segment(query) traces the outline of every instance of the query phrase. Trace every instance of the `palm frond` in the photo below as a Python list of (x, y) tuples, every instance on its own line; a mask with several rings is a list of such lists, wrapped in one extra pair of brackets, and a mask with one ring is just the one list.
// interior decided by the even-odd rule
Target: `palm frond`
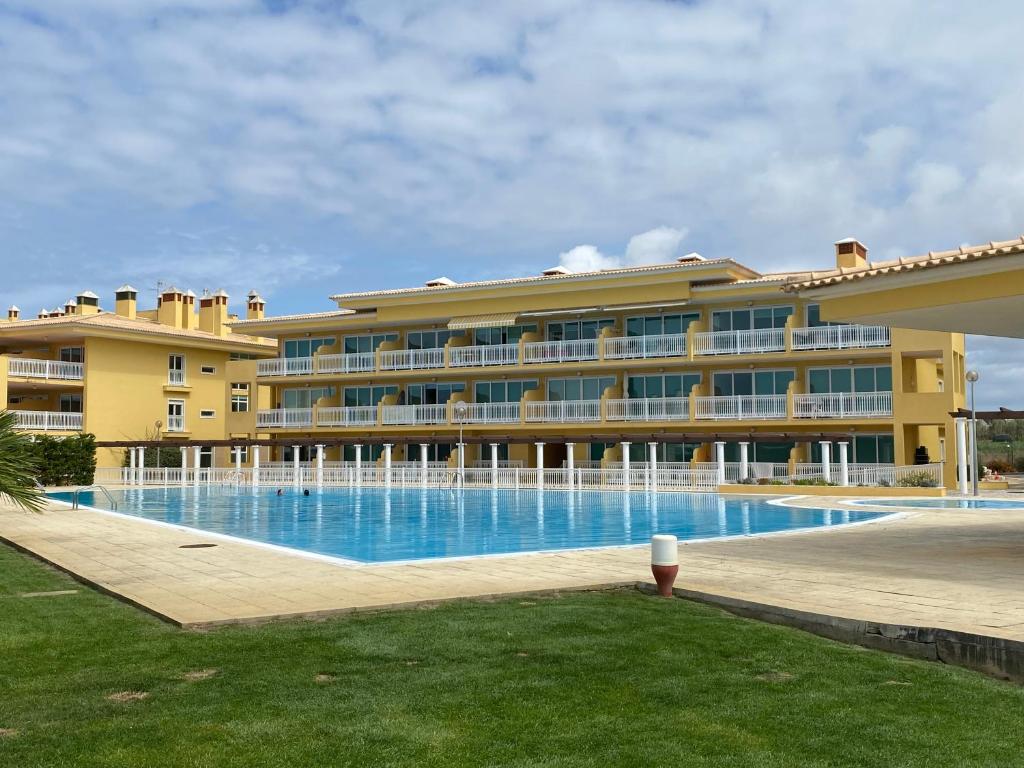
[(38, 468), (32, 443), (28, 436), (16, 430), (16, 416), (8, 411), (0, 411), (0, 500), (7, 500), (26, 510), (36, 512), (41, 510), (45, 504), (45, 496), (38, 487), (36, 480)]

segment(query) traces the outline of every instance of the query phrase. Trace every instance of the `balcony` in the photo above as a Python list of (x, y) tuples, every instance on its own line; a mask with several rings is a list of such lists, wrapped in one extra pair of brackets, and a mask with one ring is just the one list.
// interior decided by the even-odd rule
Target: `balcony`
[(185, 423), (184, 416), (180, 415), (169, 415), (167, 419), (167, 432), (185, 432)]
[(377, 406), (349, 406), (345, 407), (327, 407), (319, 408), (317, 412), (317, 426), (326, 427), (341, 427), (374, 426), (377, 422)]
[(648, 422), (653, 421), (689, 421), (689, 398), (681, 397), (674, 398), (648, 398), (614, 399), (606, 401), (606, 417), (608, 421)]
[(754, 354), (785, 351), (785, 329), (781, 328), (766, 329), (702, 332), (695, 334), (694, 343), (694, 355), (745, 354)]
[(186, 380), (184, 370), (170, 369), (168, 371), (168, 377), (167, 384), (170, 386), (185, 386)]
[(397, 370), (414, 370), (439, 368), (444, 367), (444, 348), (432, 348), (430, 349), (381, 351), (380, 356), (380, 367), (382, 371)]
[(494, 403), (466, 403), (467, 408), (463, 423), (470, 424), (497, 424), (520, 423), (520, 402), (496, 402)]
[(371, 352), (363, 352), (361, 353), (335, 354), (323, 355), (317, 358), (316, 369), (318, 373), (352, 373), (373, 371), (375, 367), (375, 354)]
[(8, 361), (8, 376), (13, 377), (68, 381), (81, 381), (84, 377), (84, 365), (80, 363), (24, 358), (12, 358)]
[(886, 418), (892, 416), (892, 392), (870, 392), (868, 393), (834, 393), (800, 394), (794, 396), (794, 418)]
[(811, 350), (854, 349), (882, 347), (890, 347), (890, 329), (885, 326), (845, 325), (830, 325), (814, 327), (792, 328), (791, 346), (793, 350)]
[(601, 422), (601, 400), (582, 400), (580, 401), (526, 401), (526, 421), (531, 423), (542, 422), (569, 423), (594, 422)]
[(664, 335), (655, 335), (606, 338), (604, 344), (604, 359), (642, 359), (672, 357), (685, 357), (687, 353), (687, 343), (686, 334), (668, 334)]
[(549, 341), (543, 342), (529, 342), (524, 345), (524, 364), (545, 363), (558, 363), (594, 360), (598, 359), (597, 339), (581, 339), (577, 340)]
[(695, 418), (699, 420), (762, 420), (783, 419), (787, 418), (787, 395), (734, 395), (732, 396), (704, 396), (696, 398)]
[(515, 365), (518, 361), (518, 344), (497, 344), (457, 347), (449, 347), (449, 366), (454, 367), (469, 367), (503, 365)]
[(313, 408), (282, 408), (277, 409), (263, 410), (257, 412), (257, 428), (297, 428), (313, 426)]
[(387, 425), (448, 425), (447, 404), (422, 404), (420, 405), (396, 405), (382, 406), (382, 424)]
[(33, 431), (81, 431), (83, 426), (83, 413), (16, 410), (11, 412), (16, 416), (15, 427), (20, 430)]
[(257, 361), (257, 376), (266, 376), (311, 375), (314, 369), (312, 356), (302, 358), (280, 358)]

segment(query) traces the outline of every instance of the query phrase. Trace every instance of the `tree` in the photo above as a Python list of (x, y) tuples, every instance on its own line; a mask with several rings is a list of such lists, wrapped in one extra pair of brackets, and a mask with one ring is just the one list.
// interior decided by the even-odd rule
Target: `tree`
[(29, 511), (40, 511), (44, 505), (45, 497), (37, 485), (36, 476), (38, 469), (32, 444), (28, 436), (15, 430), (16, 418), (14, 414), (7, 411), (0, 411), (0, 499), (8, 500)]

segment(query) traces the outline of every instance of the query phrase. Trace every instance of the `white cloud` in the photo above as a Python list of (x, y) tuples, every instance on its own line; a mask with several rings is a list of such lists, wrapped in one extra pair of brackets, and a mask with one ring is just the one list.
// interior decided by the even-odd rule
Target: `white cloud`
[(661, 226), (630, 237), (623, 256), (614, 256), (603, 254), (595, 245), (579, 245), (559, 255), (559, 264), (572, 271), (589, 271), (636, 265), (664, 263), (671, 261), (679, 255), (679, 247), (686, 235), (686, 230), (665, 226)]

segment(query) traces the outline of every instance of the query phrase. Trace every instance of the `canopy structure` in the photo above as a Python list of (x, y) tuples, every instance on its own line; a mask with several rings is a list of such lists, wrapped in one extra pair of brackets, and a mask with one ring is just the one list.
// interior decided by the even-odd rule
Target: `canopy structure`
[(514, 325), (517, 318), (517, 313), (494, 313), (452, 318), (448, 323), (447, 327), (451, 330), (460, 330), (495, 327), (506, 327)]
[[(979, 420), (985, 421), (996, 420), (1024, 420), (1024, 410), (1012, 410), (1002, 407), (998, 410), (994, 411), (975, 411), (973, 415)], [(955, 418), (971, 418), (972, 412), (968, 409), (959, 409), (961, 410), (951, 412), (951, 416)]]

